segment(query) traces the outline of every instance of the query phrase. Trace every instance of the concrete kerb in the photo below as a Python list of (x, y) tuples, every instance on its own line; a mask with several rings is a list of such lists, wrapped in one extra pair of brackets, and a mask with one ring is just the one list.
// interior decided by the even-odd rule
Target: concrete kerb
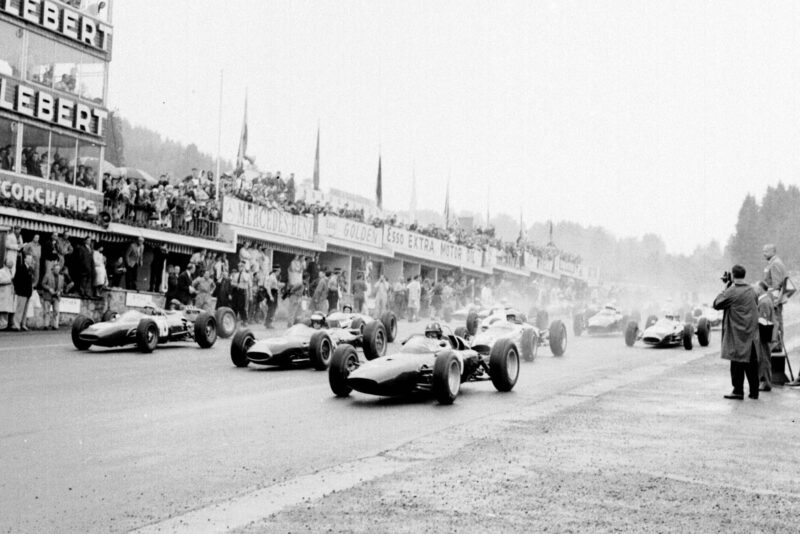
[[(651, 380), (673, 369), (704, 358), (719, 357), (719, 350), (713, 351), (679, 351), (674, 358), (599, 379), (545, 399), (519, 406), (507, 413), (487, 415), (466, 425), (441, 429), (426, 436), (412, 440), (391, 449), (262, 488), (233, 499), (194, 510), (182, 515), (152, 524), (135, 531), (142, 533), (168, 532), (187, 533), (222, 532), (245, 527), (297, 505), (311, 503), (332, 494), (393, 474), (415, 468), (431, 460), (452, 455), (476, 440), (490, 438), (510, 426), (544, 419), (594, 401), (598, 398), (626, 386)], [(794, 336), (786, 344), (787, 353), (800, 349), (800, 336)], [(787, 325), (787, 330), (800, 331), (800, 322)]]

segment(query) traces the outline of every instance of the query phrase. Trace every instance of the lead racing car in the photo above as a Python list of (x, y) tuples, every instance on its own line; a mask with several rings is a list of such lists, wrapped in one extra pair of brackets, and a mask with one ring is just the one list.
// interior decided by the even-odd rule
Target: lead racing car
[(639, 329), (638, 324), (634, 321), (630, 321), (625, 331), (625, 344), (630, 347), (634, 345), (636, 341), (640, 340), (647, 345), (657, 347), (673, 347), (681, 345), (687, 350), (692, 350), (694, 336), (696, 335), (700, 346), (705, 347), (709, 345), (710, 326), (706, 317), (701, 317), (695, 325), (690, 322), (683, 323), (678, 313), (668, 313), (659, 319), (654, 316), (648, 318), (647, 325), (643, 331)]
[[(354, 313), (351, 306), (344, 305), (341, 312), (332, 312), (327, 315), (326, 320), (329, 327), (335, 327), (349, 329), (359, 329), (362, 333), (367, 325), (378, 320), (368, 315), (359, 313)], [(386, 341), (393, 342), (397, 335), (397, 320), (395, 314), (389, 311), (384, 313), (379, 320), (382, 324), (386, 333)]]
[(452, 404), (460, 392), (461, 384), (470, 381), (491, 381), (497, 390), (503, 392), (511, 391), (517, 382), (519, 371), (519, 351), (511, 339), (505, 339), (493, 346), (489, 352), (480, 352), (468, 346), (465, 340), (449, 331), (445, 334), (438, 322), (427, 325), (424, 335), (417, 334), (405, 341), (399, 352), (362, 363), (352, 345), (342, 343), (334, 352), (329, 370), (329, 384), (334, 394), (339, 397), (348, 397), (353, 390), (370, 395), (393, 397), (409, 395), (416, 392), (431, 393), (440, 404)]
[(227, 338), (230, 334), (224, 329), (224, 325), (229, 325), (233, 312), (228, 308), (220, 308), (215, 315), (190, 306), (181, 310), (165, 310), (149, 306), (139, 310), (129, 310), (121, 314), (110, 310), (104, 313), (102, 321), (97, 323), (85, 315), (80, 315), (73, 321), (71, 335), (74, 346), (79, 350), (88, 350), (91, 346), (116, 347), (136, 345), (141, 352), (150, 353), (161, 343), (187, 341), (195, 341), (202, 348), (209, 348), (214, 345), (218, 336)]
[(526, 316), (513, 308), (506, 308), (502, 314), (497, 314), (487, 317), (481, 322), (479, 330), (474, 336), (469, 334), (466, 327), (456, 328), (455, 335), (465, 338), (471, 348), (484, 352), (490, 351), (499, 340), (510, 339), (519, 350), (522, 357), (525, 361), (533, 361), (537, 355), (539, 347), (549, 345), (551, 351), (554, 356), (561, 356), (566, 352), (567, 344), (567, 329), (561, 320), (555, 320), (550, 324), (549, 328), (541, 329), (526, 322)]
[(240, 329), (234, 336), (230, 351), (231, 360), (236, 367), (247, 367), (250, 363), (267, 366), (279, 366), (286, 367), (295, 363), (308, 362), (317, 370), (326, 370), (330, 364), (332, 353), (341, 344), (346, 343), (352, 346), (362, 346), (366, 359), (373, 359), (385, 354), (389, 336), (382, 322), (375, 320), (366, 324), (350, 324), (348, 328), (341, 327), (338, 323), (330, 324), (322, 312), (313, 312), (308, 321), (295, 324), (281, 336), (257, 340), (250, 329)]

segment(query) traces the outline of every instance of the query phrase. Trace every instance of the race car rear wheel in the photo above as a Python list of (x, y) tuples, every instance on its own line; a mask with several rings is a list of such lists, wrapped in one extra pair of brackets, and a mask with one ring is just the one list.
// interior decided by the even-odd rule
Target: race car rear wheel
[(697, 328), (697, 334), (699, 345), (706, 348), (709, 344), (710, 326), (707, 318), (701, 316), (698, 321)]
[(364, 354), (367, 360), (372, 360), (385, 354), (387, 346), (387, 338), (386, 331), (382, 323), (378, 321), (374, 321), (365, 326), (363, 333), (363, 346)]
[(651, 326), (656, 323), (658, 319), (656, 315), (649, 315), (645, 324), (645, 329), (649, 328)]
[(220, 307), (215, 312), (215, 316), (217, 329), (217, 333), (220, 338), (226, 339), (232, 336), (236, 329), (236, 317), (234, 311), (228, 307)]
[(142, 318), (137, 326), (136, 337), (137, 347), (141, 352), (150, 353), (156, 348), (159, 338), (158, 326), (154, 320), (147, 318)]
[(520, 351), (524, 360), (530, 362), (534, 361), (536, 355), (537, 341), (537, 336), (533, 329), (523, 331), (520, 344)]
[(567, 344), (567, 331), (565, 326), (561, 320), (554, 320), (551, 324), (549, 330), (549, 343), (553, 356), (561, 356), (566, 352)]
[(492, 347), (489, 365), (491, 379), (493, 384), (498, 391), (507, 392), (513, 388), (517, 381), (519, 373), (519, 353), (517, 348), (510, 339), (501, 339)]
[(324, 370), (328, 369), (333, 351), (333, 347), (331, 339), (325, 332), (316, 332), (311, 336), (309, 348), (309, 354), (311, 363), (316, 370)]
[(454, 331), (454, 335), (458, 337), (460, 337), (466, 340), (470, 337), (469, 333), (467, 328), (463, 326), (459, 327), (457, 327)]
[(470, 310), (467, 317), (466, 322), (466, 330), (470, 336), (475, 335), (478, 329), (479, 324), (479, 320), (478, 313), (474, 310)]
[(334, 394), (338, 397), (347, 397), (353, 389), (347, 383), (347, 379), (352, 371), (359, 367), (359, 359), (356, 351), (354, 347), (348, 344), (342, 344), (335, 349), (328, 372), (329, 374), (329, 384)]
[(92, 319), (84, 315), (78, 315), (73, 321), (71, 334), (73, 345), (79, 350), (87, 350), (91, 347), (91, 343), (80, 339), (80, 333), (94, 323)]
[(583, 331), (584, 327), (584, 318), (582, 314), (577, 314), (573, 316), (573, 332), (576, 337), (580, 337)]
[(387, 337), (387, 341), (391, 343), (396, 339), (397, 333), (397, 318), (393, 312), (385, 312), (380, 319), (384, 326), (386, 333)]
[(441, 404), (447, 405), (452, 404), (460, 391), (461, 377), (461, 371), (457, 356), (450, 350), (437, 353), (434, 365), (432, 387), (433, 393), (437, 401)]
[(365, 323), (363, 319), (359, 317), (357, 317), (352, 320), (351, 324), (350, 329), (355, 330), (359, 330), (361, 334), (364, 334), (365, 330)]
[(694, 327), (690, 324), (685, 324), (683, 328), (682, 337), (682, 342), (685, 350), (692, 350), (693, 346), (693, 342), (692, 338), (694, 334)]
[(201, 348), (209, 348), (213, 346), (217, 338), (217, 323), (215, 317), (209, 313), (204, 311), (199, 314), (195, 320), (194, 325), (194, 336), (195, 340)]
[(103, 313), (102, 318), (102, 322), (106, 322), (113, 321), (119, 314), (115, 311), (111, 310), (107, 310)]
[(638, 336), (638, 324), (634, 321), (629, 321), (626, 327), (625, 332), (625, 343), (628, 347), (632, 347), (635, 343)]
[(247, 355), (250, 348), (255, 344), (256, 340), (253, 332), (249, 329), (245, 328), (237, 331), (234, 336), (231, 345), (230, 353), (233, 364), (237, 367), (243, 368), (248, 366), (249, 362)]

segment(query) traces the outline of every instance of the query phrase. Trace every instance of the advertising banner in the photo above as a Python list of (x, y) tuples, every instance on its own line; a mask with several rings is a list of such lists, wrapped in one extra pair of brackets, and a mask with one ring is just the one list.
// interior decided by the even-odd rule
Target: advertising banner
[(226, 195), (223, 200), (223, 211), (222, 222), (228, 224), (259, 231), (292, 238), (310, 242), (314, 242), (314, 217), (295, 215), (290, 213), (243, 201)]
[(381, 248), (384, 242), (383, 237), (383, 229), (379, 227), (344, 218), (333, 216), (320, 216), (319, 221), (319, 234), (358, 244), (365, 245), (376, 248)]
[(467, 251), (466, 247), (395, 227), (387, 226), (384, 229), (384, 243), (395, 252), (423, 259), (427, 259), (437, 262), (450, 265), (465, 266)]
[(0, 197), (23, 202), (28, 202), (65, 209), (72, 211), (96, 215), (102, 207), (103, 197), (99, 191), (68, 186), (55, 182), (40, 179), (24, 177), (9, 173), (0, 173)]

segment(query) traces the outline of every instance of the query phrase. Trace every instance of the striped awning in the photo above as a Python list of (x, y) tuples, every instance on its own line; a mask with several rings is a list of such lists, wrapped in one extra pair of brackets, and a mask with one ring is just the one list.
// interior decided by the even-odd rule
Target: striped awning
[(113, 242), (124, 242), (143, 236), (147, 245), (158, 246), (162, 243), (166, 243), (169, 250), (178, 253), (191, 254), (200, 249), (204, 249), (219, 252), (235, 252), (235, 244), (224, 241), (218, 241), (190, 236), (178, 233), (160, 231), (155, 229), (134, 227), (118, 223), (110, 223), (108, 229), (108, 234), (102, 239)]
[(105, 231), (101, 226), (77, 220), (5, 207), (0, 207), (0, 225), (11, 227), (18, 225), (25, 230), (45, 233), (69, 231), (74, 237), (90, 237), (95, 240), (104, 239)]
[(280, 242), (276, 241), (272, 241), (264, 238), (269, 235), (264, 232), (237, 227), (234, 228), (237, 236), (236, 242), (240, 244), (246, 241), (255, 242), (266, 246), (271, 249), (291, 254), (313, 254), (317, 252), (324, 252), (326, 248), (325, 244), (318, 241), (306, 241), (286, 236), (280, 237)]

